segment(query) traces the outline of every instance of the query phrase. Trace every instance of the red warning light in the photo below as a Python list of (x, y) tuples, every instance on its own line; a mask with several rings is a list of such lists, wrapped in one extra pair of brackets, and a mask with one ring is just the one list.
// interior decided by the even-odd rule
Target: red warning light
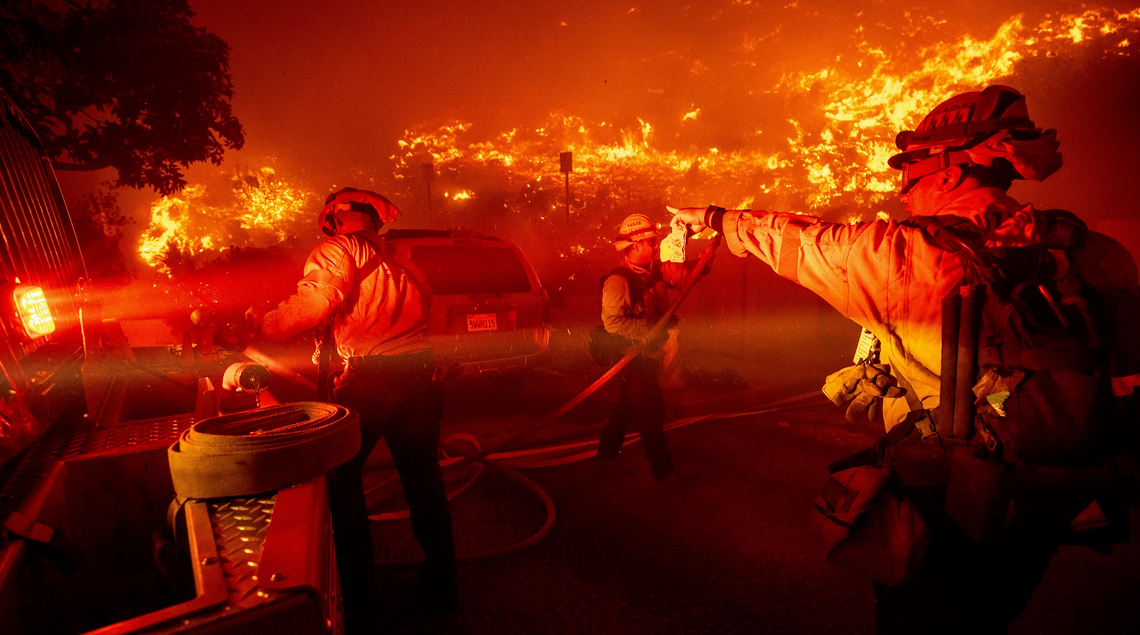
[(41, 337), (55, 331), (55, 325), (43, 291), (40, 287), (24, 285), (16, 287), (13, 293), (13, 298), (19, 312), (21, 320), (28, 335), (33, 338)]

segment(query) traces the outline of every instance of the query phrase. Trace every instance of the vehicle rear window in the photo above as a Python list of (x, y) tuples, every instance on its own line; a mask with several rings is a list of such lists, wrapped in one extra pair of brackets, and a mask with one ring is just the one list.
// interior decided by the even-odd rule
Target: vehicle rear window
[(448, 245), (435, 246), (413, 246), (410, 252), (411, 259), (426, 275), (433, 294), (486, 294), (527, 293), (531, 291), (531, 285), (525, 269), (514, 251), (509, 248)]

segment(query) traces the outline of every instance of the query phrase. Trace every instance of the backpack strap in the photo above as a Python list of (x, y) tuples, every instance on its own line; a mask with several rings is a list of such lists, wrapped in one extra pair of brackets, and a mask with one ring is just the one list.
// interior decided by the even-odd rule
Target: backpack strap
[(376, 253), (357, 271), (358, 281), (362, 281), (377, 270), (386, 259), (399, 267), (412, 279), (422, 295), (431, 298), (431, 287), (425, 274), (409, 259), (396, 252), (395, 246), (380, 236), (366, 231), (354, 233), (373, 247)]
[[(993, 259), (985, 245), (977, 228), (965, 218), (949, 215), (915, 216), (901, 224), (921, 229), (936, 247), (955, 253), (965, 260), (991, 266)], [(1083, 247), (1088, 231), (1086, 223), (1069, 211), (1057, 209), (1033, 210), (1039, 244), (1049, 249), (1059, 249), (1067, 252), (1077, 250)]]
[[(631, 306), (641, 301), (647, 283), (644, 283), (640, 277), (634, 271), (623, 265), (619, 265), (612, 270), (600, 279), (599, 296), (599, 301), (607, 280), (612, 276), (617, 275), (625, 279), (629, 288)], [(652, 284), (652, 278), (648, 283)]]
[[(971, 390), (977, 378), (979, 331), (981, 327), (981, 308), (986, 288), (994, 288), (1002, 278), (996, 257), (987, 249), (975, 225), (964, 218), (952, 216), (921, 216), (910, 219), (906, 223), (921, 230), (937, 248), (957, 255), (965, 270), (965, 274), (957, 289), (957, 294), (953, 290), (943, 302), (942, 365), (940, 418), (935, 422), (944, 426), (939, 437), (969, 439), (974, 416), (974, 407)], [(944, 373), (949, 370), (955, 372), (950, 382)], [(953, 311), (953, 315), (947, 315), (947, 310)]]
[(963, 217), (941, 215), (939, 216), (917, 216), (909, 219), (901, 224), (920, 229), (928, 238), (932, 244), (942, 250), (953, 253), (958, 256), (966, 270), (966, 277), (962, 283), (981, 284), (986, 280), (993, 281), (996, 277), (994, 257), (986, 247), (976, 226)]
[(925, 408), (915, 392), (910, 382), (900, 374), (894, 375), (905, 392), (904, 395), (910, 411), (901, 423), (891, 430), (905, 426), (909, 426), (906, 432), (908, 435), (910, 428), (918, 428), (924, 440), (938, 436), (937, 425), (932, 412)]

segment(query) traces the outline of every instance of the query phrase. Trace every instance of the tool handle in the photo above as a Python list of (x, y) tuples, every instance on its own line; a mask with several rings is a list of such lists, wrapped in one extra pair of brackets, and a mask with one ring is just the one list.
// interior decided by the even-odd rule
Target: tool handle
[(681, 287), (680, 294), (649, 332), (643, 342), (630, 348), (620, 360), (589, 386), (557, 410), (545, 417), (534, 426), (516, 433), (502, 441), (496, 446), (466, 457), (457, 464), (462, 465), (485, 458), (487, 455), (501, 452), (520, 440), (536, 432), (568, 412), (595, 392), (617, 374), (648, 346), (648, 344), (664, 330), (666, 324), (695, 285), (707, 272), (708, 266), (716, 249), (721, 244), (721, 235), (714, 236), (710, 244), (701, 254), (688, 281)]

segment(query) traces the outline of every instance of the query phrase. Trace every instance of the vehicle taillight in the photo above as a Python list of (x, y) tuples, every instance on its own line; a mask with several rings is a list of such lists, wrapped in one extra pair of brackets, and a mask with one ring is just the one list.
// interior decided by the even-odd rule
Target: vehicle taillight
[(16, 287), (13, 293), (13, 298), (18, 310), (23, 325), (29, 337), (36, 338), (54, 332), (55, 325), (42, 288), (34, 286), (25, 285)]

